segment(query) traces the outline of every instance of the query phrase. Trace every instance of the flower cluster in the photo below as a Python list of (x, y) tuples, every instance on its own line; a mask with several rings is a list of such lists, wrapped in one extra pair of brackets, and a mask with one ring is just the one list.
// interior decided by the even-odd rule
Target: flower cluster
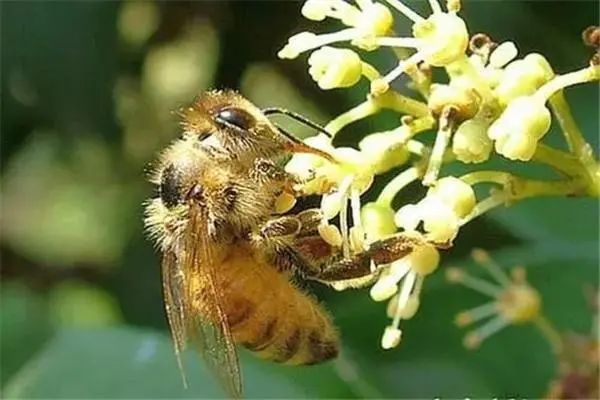
[[(421, 243), (405, 258), (377, 267), (377, 278), (369, 293), (375, 301), (388, 301), (388, 314), (393, 321), (383, 334), (382, 345), (386, 348), (395, 347), (400, 341), (399, 320), (411, 318), (417, 311), (424, 278), (436, 270), (440, 262), (440, 250), (450, 248), (463, 225), (494, 208), (537, 196), (598, 196), (600, 192), (600, 166), (571, 115), (563, 94), (566, 87), (600, 79), (597, 55), (587, 66), (572, 72), (557, 75), (542, 54), (529, 54), (519, 57), (517, 46), (511, 42), (496, 44), (485, 34), (470, 34), (466, 22), (459, 16), (460, 0), (448, 0), (445, 8), (436, 0), (429, 0), (431, 15), (422, 17), (400, 0), (306, 0), (300, 12), (311, 21), (336, 20), (342, 25), (340, 31), (320, 34), (305, 31), (292, 36), (278, 53), (279, 58), (294, 59), (308, 52), (308, 72), (321, 89), (329, 90), (352, 87), (366, 80), (368, 84), (364, 101), (330, 121), (325, 127), (332, 137), (322, 135), (307, 139), (308, 143), (333, 155), (337, 164), (308, 154), (295, 155), (285, 168), (306, 180), (301, 189), (305, 194), (322, 194), (321, 208), (324, 216), (320, 231), (325, 240), (341, 247), (345, 256), (366, 250), (375, 242), (393, 235), (405, 235)], [(476, 166), (496, 156), (513, 161), (543, 163), (560, 173), (565, 179), (550, 181), (534, 180), (499, 170), (474, 170), (461, 176), (442, 176), (442, 166), (454, 162)], [(363, 132), (357, 148), (334, 148), (331, 140), (343, 129), (356, 121), (374, 116), (383, 110), (390, 110), (401, 115), (401, 126), (384, 132)], [(502, 314), (504, 323), (529, 311), (531, 318), (536, 311), (535, 292), (520, 280), (509, 288), (518, 304), (528, 309), (524, 311), (503, 303), (515, 315)], [(394, 209), (393, 200), (402, 189), (417, 180), (428, 189), (419, 202)], [(398, 61), (394, 68), (382, 72), (363, 58), (364, 52), (389, 51)], [(570, 150), (562, 151), (542, 143), (550, 128), (554, 113)], [(394, 170), (398, 171), (372, 202), (361, 204), (361, 196), (370, 189), (378, 175)], [(394, 32), (394, 22), (407, 18), (412, 24), (412, 36), (399, 38)], [(415, 97), (393, 87), (402, 74), (410, 78)], [(480, 199), (474, 187), (480, 184), (493, 184), (490, 194)], [(444, 83), (433, 82), (433, 68), (444, 70), (448, 78)], [(427, 132), (436, 134), (432, 146), (419, 139)], [(339, 227), (330, 222), (339, 215)], [(475, 337), (485, 337), (487, 330)]]

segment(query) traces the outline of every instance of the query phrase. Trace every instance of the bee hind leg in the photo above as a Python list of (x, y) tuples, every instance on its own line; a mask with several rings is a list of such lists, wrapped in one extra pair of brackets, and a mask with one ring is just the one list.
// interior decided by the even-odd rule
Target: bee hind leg
[(343, 287), (346, 282), (350, 287), (362, 286), (372, 281), (378, 274), (377, 266), (387, 264), (400, 259), (411, 253), (413, 249), (422, 244), (421, 239), (400, 233), (396, 235), (370, 243), (365, 251), (354, 254), (347, 258), (341, 257), (340, 253), (321, 264), (315, 274), (315, 268), (305, 275), (307, 278), (331, 284), (338, 283)]

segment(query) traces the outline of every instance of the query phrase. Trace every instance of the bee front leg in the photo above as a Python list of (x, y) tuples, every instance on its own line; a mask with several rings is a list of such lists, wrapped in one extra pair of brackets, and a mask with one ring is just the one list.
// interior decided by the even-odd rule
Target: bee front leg
[(299, 182), (299, 179), (293, 174), (289, 173), (269, 159), (259, 158), (255, 160), (251, 173), (251, 177), (260, 185), (270, 185), (284, 192), (296, 195), (294, 188)]

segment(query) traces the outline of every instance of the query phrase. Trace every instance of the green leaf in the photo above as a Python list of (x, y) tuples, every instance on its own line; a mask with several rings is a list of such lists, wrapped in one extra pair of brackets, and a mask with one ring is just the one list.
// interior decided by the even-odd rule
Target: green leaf
[(2, 385), (34, 354), (39, 350), (52, 334), (52, 329), (48, 315), (46, 306), (41, 298), (24, 286), (16, 284), (3, 284), (0, 296), (0, 325), (1, 329), (0, 354), (1, 385)]
[[(207, 373), (203, 362), (191, 352), (185, 354), (184, 359), (189, 388), (184, 390), (174, 356), (171, 341), (166, 335), (154, 332), (124, 328), (90, 330), (66, 330), (57, 335), (42, 352), (25, 366), (6, 387), (5, 397), (15, 398), (216, 398), (224, 395), (213, 376)], [(352, 397), (352, 392), (345, 389), (332, 367), (325, 365), (313, 369), (276, 366), (261, 362), (243, 352), (241, 358), (246, 397), (266, 398), (270, 397), (287, 398), (328, 397)]]

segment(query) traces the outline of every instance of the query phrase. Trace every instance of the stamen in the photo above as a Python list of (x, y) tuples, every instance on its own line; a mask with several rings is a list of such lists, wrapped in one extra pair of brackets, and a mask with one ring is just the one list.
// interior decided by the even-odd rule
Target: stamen
[(461, 283), (462, 285), (489, 296), (495, 298), (499, 297), (503, 293), (503, 289), (486, 281), (472, 276), (465, 273), (456, 274), (456, 275), (451, 278), (453, 282)]
[(353, 225), (353, 229), (359, 233), (356, 238), (360, 242), (355, 243), (359, 249), (363, 251), (367, 249), (365, 248), (366, 242), (366, 235), (362, 225), (361, 212), (360, 213), (361, 208), (360, 195), (354, 188), (351, 192), (351, 206)]
[(396, 314), (393, 321), (393, 326), (398, 327), (401, 317), (402, 311), (405, 307), (407, 303), (414, 286), (416, 278), (416, 274), (414, 272), (410, 272), (404, 279), (402, 285), (400, 293), (398, 297), (397, 309)]
[(442, 13), (443, 11), (441, 7), (441, 6), (437, 0), (429, 0), (429, 2), (433, 12), (433, 14)]
[(425, 55), (419, 52), (417, 52), (405, 60), (400, 61), (397, 67), (384, 76), (382, 79), (385, 83), (389, 84), (396, 79), (405, 72), (405, 71), (408, 66), (416, 64), (424, 60)]
[[(318, 35), (318, 45), (310, 48), (315, 48), (320, 47), (334, 43), (343, 41), (352, 40), (356, 35), (356, 28), (348, 28), (340, 31), (326, 34)], [(308, 48), (304, 51), (309, 50)]]
[(392, 263), (389, 268), (389, 272), (392, 277), (393, 275), (397, 282), (401, 280), (411, 269), (411, 265), (409, 261), (404, 259), (402, 260), (396, 261)]
[(425, 19), (405, 5), (398, 0), (386, 0), (391, 6), (395, 8), (401, 13), (414, 22), (420, 22), (425, 20)]
[(343, 203), (340, 212), (340, 228), (342, 236), (342, 253), (345, 258), (349, 258), (350, 254), (348, 232), (348, 192), (350, 189), (353, 178), (353, 175), (348, 175), (341, 183), (338, 189), (342, 199)]
[(380, 46), (396, 47), (409, 48), (418, 48), (422, 43), (421, 39), (413, 38), (385, 37), (378, 37), (373, 39), (374, 43)]
[(508, 321), (501, 317), (496, 317), (485, 324), (476, 330), (470, 333), (465, 336), (464, 344), (466, 348), (472, 349), (478, 347), (483, 341), (499, 331), (509, 325)]
[(490, 316), (496, 314), (498, 310), (498, 306), (496, 301), (493, 301), (463, 312), (458, 314), (456, 320), (457, 325), (462, 326), (475, 322)]
[(486, 252), (480, 249), (474, 249), (472, 252), (472, 258), (481, 266), (486, 269), (491, 276), (501, 285), (505, 287), (508, 287), (512, 285), (512, 283), (508, 276), (497, 263), (492, 260)]

